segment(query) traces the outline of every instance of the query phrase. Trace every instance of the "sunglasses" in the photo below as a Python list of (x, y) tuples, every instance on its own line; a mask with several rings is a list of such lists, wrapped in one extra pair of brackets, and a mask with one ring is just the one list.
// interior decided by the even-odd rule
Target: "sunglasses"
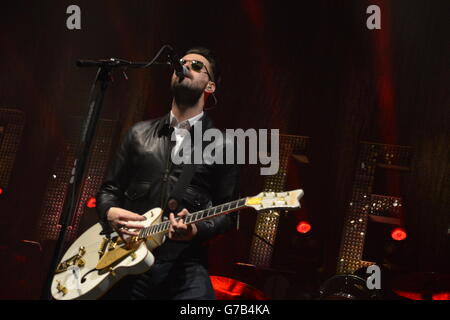
[(210, 74), (206, 66), (203, 62), (196, 60), (192, 60), (180, 59), (180, 61), (181, 65), (185, 65), (186, 63), (190, 62), (190, 63), (192, 70), (197, 71), (195, 72), (201, 73), (201, 71), (203, 68), (204, 67), (208, 76), (209, 76), (210, 80), (213, 81), (213, 79)]

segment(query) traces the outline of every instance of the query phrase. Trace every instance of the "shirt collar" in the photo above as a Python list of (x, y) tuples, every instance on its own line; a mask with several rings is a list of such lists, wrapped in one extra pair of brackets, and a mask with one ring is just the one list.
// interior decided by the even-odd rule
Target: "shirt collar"
[(189, 126), (187, 127), (191, 127), (203, 116), (204, 112), (203, 111), (199, 114), (184, 121), (180, 122), (179, 123), (172, 111), (170, 111), (170, 125), (171, 127), (180, 128), (186, 128), (186, 125), (188, 122)]

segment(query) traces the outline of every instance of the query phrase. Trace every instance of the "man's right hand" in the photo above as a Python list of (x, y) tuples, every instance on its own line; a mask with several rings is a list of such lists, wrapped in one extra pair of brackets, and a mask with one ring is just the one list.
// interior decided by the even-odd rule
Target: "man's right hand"
[(119, 234), (123, 239), (123, 235), (138, 236), (139, 234), (138, 232), (129, 230), (130, 229), (141, 229), (144, 227), (140, 224), (132, 221), (143, 221), (147, 219), (145, 217), (127, 210), (121, 208), (115, 207), (111, 207), (107, 212), (107, 219), (110, 224)]

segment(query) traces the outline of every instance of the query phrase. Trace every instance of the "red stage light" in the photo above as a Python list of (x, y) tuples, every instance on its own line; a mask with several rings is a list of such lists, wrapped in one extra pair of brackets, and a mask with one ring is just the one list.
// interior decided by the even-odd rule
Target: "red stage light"
[(2, 195), (4, 191), (3, 188), (0, 187), (0, 195)]
[(211, 281), (218, 300), (268, 300), (264, 293), (248, 284), (234, 279), (221, 276), (210, 276)]
[(394, 289), (392, 291), (396, 294), (402, 297), (404, 297), (411, 300), (424, 300), (421, 292), (411, 292), (402, 290), (398, 290)]
[(432, 299), (433, 300), (450, 300), (450, 292), (445, 292), (447, 293), (441, 293), (433, 294)]
[(300, 221), (297, 226), (297, 231), (300, 233), (307, 233), (311, 230), (311, 226), (309, 222), (305, 221)]
[(407, 236), (407, 235), (406, 231), (402, 228), (395, 228), (391, 233), (392, 240), (393, 239), (399, 241), (400, 241), (404, 240)]
[(95, 208), (96, 206), (96, 198), (92, 197), (88, 199), (86, 203), (87, 207), (90, 208)]

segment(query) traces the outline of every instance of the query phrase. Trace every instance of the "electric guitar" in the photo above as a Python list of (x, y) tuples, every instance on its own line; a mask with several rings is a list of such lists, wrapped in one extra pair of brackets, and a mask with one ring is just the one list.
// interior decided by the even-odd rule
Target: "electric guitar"
[[(98, 222), (82, 234), (70, 247), (62, 258), (56, 270), (52, 281), (51, 292), (54, 299), (61, 300), (88, 299), (97, 299), (105, 293), (118, 281), (126, 275), (143, 273), (150, 269), (155, 259), (151, 252), (165, 241), (165, 234), (169, 232), (170, 220), (162, 221), (162, 209), (155, 208), (143, 214), (147, 219), (139, 222), (144, 228), (139, 230), (139, 235), (124, 240), (115, 232), (108, 234), (102, 234), (102, 226)], [(249, 197), (227, 203), (189, 214), (185, 216), (184, 224), (189, 224), (226, 214), (248, 207), (252, 207), (258, 211), (269, 210), (294, 210), (300, 208), (300, 198), (304, 195), (303, 190), (298, 189), (287, 192), (263, 192), (254, 197)]]

